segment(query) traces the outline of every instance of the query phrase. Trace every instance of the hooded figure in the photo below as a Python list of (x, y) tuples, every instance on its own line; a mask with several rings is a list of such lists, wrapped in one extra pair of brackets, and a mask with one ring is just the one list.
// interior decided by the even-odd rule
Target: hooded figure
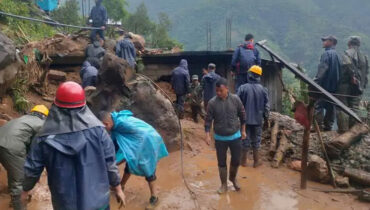
[(180, 118), (182, 118), (183, 117), (185, 97), (188, 92), (189, 92), (190, 84), (190, 77), (188, 68), (188, 64), (187, 60), (183, 59), (180, 62), (179, 66), (172, 71), (171, 83), (176, 95), (176, 104), (178, 113)]
[(117, 42), (115, 49), (116, 49), (116, 55), (121, 58), (122, 58), (127, 61), (129, 65), (133, 68), (135, 68), (136, 62), (136, 50), (134, 45), (131, 40), (131, 36), (130, 35), (126, 35), (125, 38)]
[(96, 34), (98, 33), (101, 39), (105, 40), (104, 33), (105, 27), (107, 23), (108, 19), (107, 12), (106, 8), (101, 4), (102, 2), (102, 0), (96, 0), (96, 4), (92, 9), (90, 15), (88, 19), (91, 23), (92, 27), (96, 27), (101, 29), (95, 29), (91, 31), (91, 35), (90, 36), (91, 42), (95, 42), (94, 41), (96, 38)]
[(81, 86), (74, 82), (65, 82), (59, 86), (56, 94), (56, 98), (44, 125), (31, 148), (24, 167), (25, 171), (25, 180), (23, 185), (23, 189), (26, 197), (28, 192), (35, 186), (45, 167), (48, 175), (48, 183), (52, 198), (53, 209), (58, 210), (77, 210), (109, 209), (110, 191), (111, 186), (114, 190), (119, 201), (124, 201), (124, 196), (120, 184), (120, 176), (115, 161), (115, 150), (114, 145), (103, 125), (95, 116), (86, 105), (85, 95)]
[(260, 78), (262, 74), (262, 68), (258, 66), (252, 66), (248, 74), (249, 78), (249, 82), (241, 86), (238, 90), (237, 94), (241, 100), (245, 108), (246, 114), (246, 125), (247, 139), (243, 143), (243, 148), (241, 158), (241, 165), (246, 167), (247, 153), (248, 149), (253, 149), (254, 167), (257, 167), (261, 165), (259, 161), (258, 150), (260, 146), (262, 130), (263, 119), (268, 119), (270, 107), (269, 104), (268, 92), (260, 83)]
[(235, 90), (236, 90), (242, 85), (248, 82), (248, 71), (253, 65), (257, 65), (259, 66), (261, 65), (261, 61), (260, 57), (259, 52), (256, 48), (254, 42), (254, 38), (252, 34), (247, 34), (245, 38), (245, 42), (241, 45), (235, 50), (233, 55), (231, 64), (233, 73), (236, 74), (236, 79)]
[(105, 53), (105, 49), (103, 48), (98, 40), (96, 40), (92, 43), (94, 44), (89, 44), (87, 48), (86, 49), (86, 58), (96, 58), (100, 60), (104, 57)]
[(80, 76), (82, 81), (82, 87), (84, 88), (88, 86), (91, 86), (96, 87), (97, 83), (98, 73), (99, 66), (100, 68), (99, 61), (95, 58), (90, 58), (84, 62), (82, 68), (80, 72)]

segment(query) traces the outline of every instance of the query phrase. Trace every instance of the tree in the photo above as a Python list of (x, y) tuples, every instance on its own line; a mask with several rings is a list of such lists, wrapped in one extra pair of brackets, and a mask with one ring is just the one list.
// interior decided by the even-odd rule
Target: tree
[(149, 36), (152, 31), (154, 30), (155, 26), (155, 25), (149, 18), (147, 9), (144, 3), (142, 3), (137, 7), (136, 12), (129, 16), (129, 17), (125, 22), (125, 27), (129, 30), (135, 33), (140, 34), (145, 36)]
[(159, 23), (155, 25), (155, 27), (151, 36), (151, 41), (152, 47), (157, 48), (166, 48), (170, 49), (176, 46), (178, 46), (182, 48), (182, 45), (170, 38), (168, 32), (170, 31), (172, 24), (170, 19), (166, 13), (159, 13), (158, 16)]
[(51, 13), (51, 17), (56, 21), (66, 24), (77, 25), (81, 24), (82, 20), (82, 19), (79, 14), (79, 3), (76, 1), (78, 0), (67, 0), (64, 5), (61, 6), (56, 10)]
[(106, 7), (108, 15), (109, 18), (114, 20), (115, 21), (122, 21), (127, 17), (128, 13), (126, 9), (127, 4), (126, 0), (105, 0), (104, 2), (103, 0), (103, 5)]

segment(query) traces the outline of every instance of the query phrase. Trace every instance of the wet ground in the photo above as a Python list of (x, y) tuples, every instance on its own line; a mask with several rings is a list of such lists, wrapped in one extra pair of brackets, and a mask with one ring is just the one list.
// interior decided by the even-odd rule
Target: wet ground
[[(219, 185), (218, 173), (214, 151), (207, 148), (201, 153), (195, 156), (193, 152), (186, 152), (185, 159), (185, 174), (188, 180), (190, 186), (194, 191), (196, 195), (196, 202), (191, 197), (189, 193), (186, 189), (181, 178), (180, 156), (179, 152), (172, 153), (169, 157), (161, 161), (158, 168), (158, 184), (160, 188), (160, 203), (157, 209), (181, 209), (188, 210), (197, 209), (195, 205), (197, 201), (201, 209), (215, 209), (219, 210), (244, 209), (263, 210), (267, 209), (280, 210), (290, 210), (323, 209), (330, 210), (345, 209), (370, 210), (370, 205), (356, 201), (354, 197), (350, 195), (336, 194), (328, 194), (316, 192), (311, 189), (304, 191), (298, 190), (299, 182), (299, 173), (290, 170), (285, 168), (277, 169), (273, 169), (268, 166), (263, 166), (257, 169), (250, 167), (240, 169), (239, 178), (241, 184), (243, 188), (240, 192), (235, 192), (233, 188), (229, 186), (230, 191), (225, 195), (219, 196), (216, 192)], [(144, 209), (149, 199), (149, 190), (144, 179), (137, 177), (133, 177), (128, 183), (126, 190), (127, 201), (127, 205), (126, 209), (133, 210)], [(46, 210), (51, 209), (50, 201), (48, 197), (47, 189), (44, 177), (41, 181), (43, 184), (36, 189), (37, 192), (33, 200), (29, 205), (29, 210)], [(8, 209), (9, 197), (5, 194), (6, 188), (6, 179), (3, 169), (1, 173), (0, 191), (0, 209), (4, 210)], [(309, 188), (328, 188), (330, 186), (309, 182)], [(112, 198), (111, 203), (113, 209), (117, 209), (116, 201)]]

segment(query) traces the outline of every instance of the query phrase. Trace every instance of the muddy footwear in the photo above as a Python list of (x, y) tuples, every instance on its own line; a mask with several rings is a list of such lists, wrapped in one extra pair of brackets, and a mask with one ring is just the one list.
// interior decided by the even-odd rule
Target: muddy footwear
[(247, 167), (247, 150), (242, 149), (241, 153), (241, 157), (240, 164), (242, 167)]
[(149, 210), (156, 209), (154, 208), (158, 205), (159, 201), (159, 198), (155, 196), (152, 196), (149, 201), (149, 203), (147, 207), (144, 209)]
[(221, 186), (218, 190), (217, 192), (220, 194), (222, 194), (226, 193), (228, 189), (227, 186), (227, 167), (219, 167), (219, 173), (221, 182)]
[(233, 184), (234, 187), (236, 191), (240, 191), (241, 188), (237, 180), (238, 167), (232, 166), (231, 165), (229, 175), (229, 179)]
[(11, 197), (11, 203), (14, 210), (25, 210), (27, 209), (26, 206), (23, 205), (21, 201), (21, 196), (19, 195), (14, 195), (12, 196)]
[(259, 156), (258, 152), (259, 153), (258, 149), (253, 149), (253, 153), (254, 163), (253, 167), (256, 168), (262, 165), (262, 164), (259, 160)]

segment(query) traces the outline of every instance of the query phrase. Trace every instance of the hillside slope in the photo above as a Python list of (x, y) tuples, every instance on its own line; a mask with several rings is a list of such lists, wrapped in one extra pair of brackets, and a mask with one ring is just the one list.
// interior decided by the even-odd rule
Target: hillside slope
[(272, 47), (293, 61), (301, 64), (308, 69), (311, 76), (315, 73), (319, 57), (322, 51), (320, 37), (329, 34), (335, 34), (339, 39), (338, 51), (342, 52), (345, 48), (346, 38), (350, 35), (360, 35), (363, 39), (363, 49), (370, 55), (370, 28), (365, 26), (370, 25), (370, 1), (356, 0), (351, 1), (341, 0), (258, 0), (189, 0), (185, 1), (169, 0), (144, 0), (140, 1), (128, 0), (131, 12), (139, 3), (144, 2), (153, 18), (160, 12), (166, 12), (171, 17), (173, 24), (171, 36), (184, 44), (186, 50), (206, 50), (206, 25), (208, 21), (212, 26), (212, 42), (213, 50), (225, 50), (226, 18), (231, 16), (233, 21), (232, 30), (232, 45), (237, 46), (242, 40), (245, 34), (250, 32), (255, 34), (258, 40), (267, 39)]

